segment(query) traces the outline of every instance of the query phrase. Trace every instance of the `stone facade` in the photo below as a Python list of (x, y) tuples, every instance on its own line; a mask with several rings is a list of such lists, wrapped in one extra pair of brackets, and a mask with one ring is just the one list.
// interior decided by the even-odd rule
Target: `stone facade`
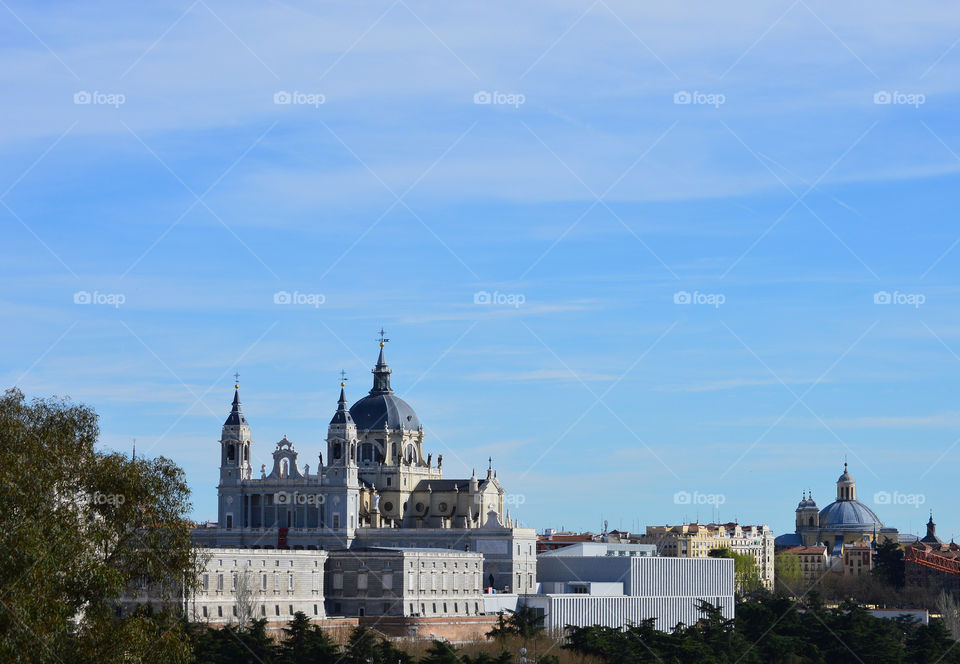
[[(228, 548), (202, 550), (197, 571), (196, 589), (186, 592), (181, 588), (168, 597), (175, 598), (189, 620), (218, 626), (263, 618), (272, 626), (287, 623), (299, 610), (315, 621), (326, 617), (324, 602), (324, 576), (327, 553), (322, 551), (263, 550)], [(136, 588), (129, 591), (120, 601), (121, 612), (129, 612), (139, 604), (161, 604), (161, 594), (149, 588)]]
[(329, 615), (435, 618), (457, 616), (475, 616), (483, 614), (483, 556), (476, 553), (443, 549), (413, 549), (378, 547), (355, 547), (348, 550), (330, 551), (327, 567), (327, 607)]
[(868, 541), (861, 541), (844, 545), (842, 557), (842, 566), (843, 574), (852, 576), (869, 575), (873, 568), (873, 555), (874, 551), (873, 544)]

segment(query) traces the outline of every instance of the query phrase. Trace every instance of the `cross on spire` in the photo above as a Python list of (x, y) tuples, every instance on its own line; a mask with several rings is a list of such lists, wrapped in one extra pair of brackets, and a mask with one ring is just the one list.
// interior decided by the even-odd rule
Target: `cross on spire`
[(239, 381), (239, 375), (241, 375), (237, 372), (233, 373), (235, 380), (235, 389), (238, 389)]
[(381, 347), (383, 347), (385, 343), (389, 342), (390, 340), (391, 339), (385, 338), (385, 330), (381, 327), (379, 334), (378, 340)]
[(349, 380), (347, 379), (345, 370), (341, 369), (340, 373), (341, 379), (341, 386), (344, 386), (346, 380)]

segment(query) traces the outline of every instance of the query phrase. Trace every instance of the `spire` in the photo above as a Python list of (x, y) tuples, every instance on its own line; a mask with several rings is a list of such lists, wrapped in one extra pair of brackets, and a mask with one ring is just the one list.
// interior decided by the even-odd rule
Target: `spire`
[(235, 385), (235, 393), (232, 404), (232, 408), (230, 413), (223, 426), (235, 426), (246, 425), (247, 423), (241, 409), (241, 403), (239, 399), (239, 386), (237, 382)]
[(353, 420), (347, 407), (347, 402), (345, 394), (345, 382), (346, 378), (343, 372), (341, 372), (341, 389), (338, 401), (338, 407), (330, 423), (331, 425), (338, 424), (344, 425), (347, 424), (353, 424)]
[(374, 376), (373, 387), (370, 392), (370, 395), (374, 395), (393, 394), (390, 384), (390, 377), (391, 371), (386, 362), (384, 354), (384, 345), (390, 340), (384, 337), (384, 330), (381, 328), (379, 339), (380, 352), (376, 365), (372, 372)]
[(932, 511), (931, 509), (929, 519), (926, 525), (927, 532), (925, 537), (920, 540), (921, 542), (938, 544), (942, 542), (936, 535), (936, 525), (933, 520), (932, 515)]

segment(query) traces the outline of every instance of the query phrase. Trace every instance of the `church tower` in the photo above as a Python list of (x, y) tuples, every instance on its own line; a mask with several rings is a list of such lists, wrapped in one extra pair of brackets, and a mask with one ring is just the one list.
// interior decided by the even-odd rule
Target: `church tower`
[(324, 508), (325, 514), (324, 522), (326, 527), (330, 529), (338, 536), (343, 538), (344, 545), (349, 545), (359, 524), (359, 482), (357, 458), (359, 443), (356, 426), (348, 409), (345, 393), (345, 384), (342, 380), (338, 407), (329, 424), (327, 440), (328, 450), (328, 463), (323, 471), (325, 484), (330, 487)]
[(819, 527), (819, 511), (816, 502), (812, 499), (812, 492), (808, 495), (804, 494), (796, 510), (796, 532), (801, 533), (807, 531), (816, 531)]
[(929, 519), (926, 525), (926, 535), (919, 541), (934, 545), (939, 545), (943, 543), (936, 534), (936, 525), (932, 517), (932, 510)]
[(240, 483), (251, 478), (250, 451), (252, 441), (251, 430), (242, 411), (239, 396), (239, 385), (235, 383), (235, 392), (230, 413), (223, 425), (220, 442), (221, 450), (219, 493), (220, 499), (218, 521), (221, 528), (233, 529), (235, 521), (238, 525), (242, 522), (242, 502), (240, 498)]
[(341, 381), (341, 390), (337, 409), (329, 423), (327, 441), (328, 466), (342, 468), (356, 468), (359, 441), (356, 426), (348, 409), (345, 394), (345, 383)]

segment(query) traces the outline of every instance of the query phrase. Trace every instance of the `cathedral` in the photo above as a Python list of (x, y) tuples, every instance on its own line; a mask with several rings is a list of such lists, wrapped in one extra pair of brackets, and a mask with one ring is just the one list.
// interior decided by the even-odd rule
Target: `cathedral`
[(484, 585), (530, 593), (535, 587), (535, 530), (516, 527), (505, 507), (505, 493), (490, 462), (481, 478), (474, 471), (469, 478), (443, 479), (443, 457), (424, 452), (424, 429), (412, 407), (393, 392), (382, 336), (370, 392), (349, 407), (343, 381), (337, 405), (327, 428), (325, 451), (318, 454), (314, 467), (302, 461), (296, 445), (284, 436), (272, 450), (272, 468), (263, 463), (257, 473), (251, 462), (252, 430), (242, 411), (238, 384), (219, 440), (220, 464), (217, 523), (195, 529), (194, 537), (200, 546), (263, 549), (337, 550), (375, 546), (437, 548), (484, 553)]
[(886, 527), (872, 509), (857, 499), (856, 483), (844, 462), (844, 470), (836, 483), (836, 500), (820, 510), (813, 498), (812, 492), (804, 494), (795, 511), (796, 531), (776, 537), (775, 544), (777, 549), (793, 546), (808, 546), (825, 545), (830, 556), (841, 556), (843, 545), (860, 541), (881, 542), (888, 539), (898, 543), (901, 538), (896, 528)]

